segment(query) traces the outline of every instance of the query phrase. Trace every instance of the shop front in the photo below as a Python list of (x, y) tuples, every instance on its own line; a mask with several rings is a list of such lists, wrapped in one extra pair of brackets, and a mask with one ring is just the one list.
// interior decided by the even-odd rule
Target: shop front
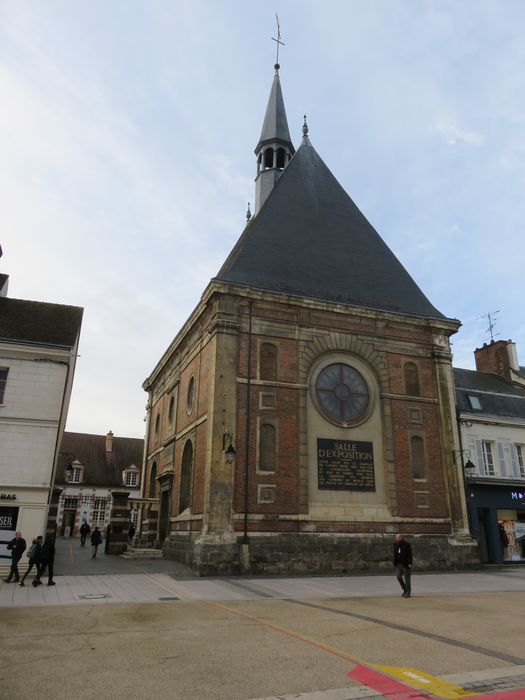
[(525, 562), (525, 484), (503, 483), (494, 484), (479, 480), (469, 480), (466, 489), (469, 511), (470, 523), (472, 535), (479, 541), (481, 559), (482, 563), (499, 564)]

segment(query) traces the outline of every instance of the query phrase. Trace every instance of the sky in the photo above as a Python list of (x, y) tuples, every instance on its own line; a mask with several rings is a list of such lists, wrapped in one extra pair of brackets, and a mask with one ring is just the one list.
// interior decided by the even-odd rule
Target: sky
[(281, 0), (274, 6), (237, 0), (76, 0), (0, 0), (0, 219), (0, 271), (9, 275), (9, 297), (83, 306), (85, 310), (67, 430), (143, 438), (146, 394), (141, 387), (243, 231), (247, 202), (254, 203), (255, 150), (274, 74), (277, 10), (281, 29), (280, 75), (291, 135), (296, 147), (300, 144), (303, 114), (307, 113), (310, 141), (326, 164), (439, 311), (464, 324), (452, 339), (455, 366), (474, 369), (473, 350), (489, 340), (487, 313), (497, 311), (496, 338), (515, 340), (521, 364), (525, 364), (524, 276), (525, 166), (525, 4), (520, 0), (324, 0)]

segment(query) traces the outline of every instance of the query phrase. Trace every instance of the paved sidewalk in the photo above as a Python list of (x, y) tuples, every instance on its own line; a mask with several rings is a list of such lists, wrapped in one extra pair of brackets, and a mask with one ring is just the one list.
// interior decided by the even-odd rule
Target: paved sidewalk
[[(87, 563), (84, 574), (55, 577), (56, 585), (52, 588), (44, 584), (36, 589), (31, 585), (29, 576), (25, 588), (13, 583), (0, 583), (0, 607), (7, 607), (80, 604), (85, 603), (140, 603), (166, 601), (222, 601), (295, 598), (307, 599), (399, 597), (399, 587), (393, 575), (267, 578), (255, 577), (201, 578), (193, 577), (184, 569), (180, 578), (175, 570), (162, 571), (144, 570), (140, 573), (99, 573), (98, 560), (94, 560), (89, 574)], [(482, 593), (525, 592), (525, 570), (495, 572), (419, 574), (413, 575), (413, 597), (448, 596)], [(112, 569), (114, 563), (110, 562), (106, 568)], [(141, 562), (152, 565), (157, 562)]]

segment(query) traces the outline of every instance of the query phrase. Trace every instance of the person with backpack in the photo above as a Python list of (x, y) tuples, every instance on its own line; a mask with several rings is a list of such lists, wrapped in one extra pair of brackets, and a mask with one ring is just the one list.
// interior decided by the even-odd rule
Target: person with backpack
[(102, 543), (102, 538), (101, 533), (98, 527), (95, 527), (93, 532), (91, 536), (92, 552), (92, 558), (96, 558), (98, 547)]
[(54, 536), (49, 533), (46, 536), (41, 552), (41, 563), (40, 570), (32, 584), (35, 587), (41, 584), (41, 578), (44, 574), (47, 567), (48, 570), (48, 586), (53, 586), (56, 584), (53, 580), (53, 571), (55, 552)]
[(38, 536), (37, 538), (33, 539), (32, 544), (27, 553), (29, 560), (28, 567), (19, 583), (20, 586), (24, 587), (25, 585), (24, 581), (33, 568), (33, 566), (36, 566), (36, 578), (38, 578), (40, 573), (40, 567), (42, 547), (42, 536)]

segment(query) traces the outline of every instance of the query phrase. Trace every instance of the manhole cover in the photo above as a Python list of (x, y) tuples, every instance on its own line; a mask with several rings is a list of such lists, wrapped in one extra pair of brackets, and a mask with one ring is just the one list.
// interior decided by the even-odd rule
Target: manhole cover
[(79, 596), (79, 598), (89, 600), (102, 599), (111, 597), (111, 596), (107, 594), (97, 593), (94, 593), (90, 594), (84, 594)]
[(179, 600), (179, 598), (177, 597), (171, 596), (173, 597), (159, 597), (158, 600), (164, 601)]

